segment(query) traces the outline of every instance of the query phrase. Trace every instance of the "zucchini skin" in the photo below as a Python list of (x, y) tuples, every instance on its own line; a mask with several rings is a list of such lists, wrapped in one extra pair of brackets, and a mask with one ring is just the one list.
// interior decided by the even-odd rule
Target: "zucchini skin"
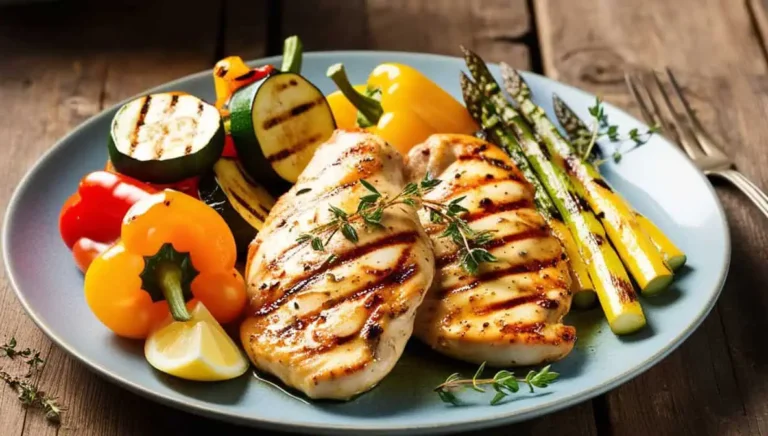
[[(230, 118), (230, 133), (242, 165), (248, 175), (253, 179), (264, 184), (272, 194), (277, 195), (286, 192), (302, 172), (304, 163), (292, 166), (295, 162), (288, 160), (314, 149), (320, 142), (325, 141), (337, 127), (330, 108), (323, 94), (315, 85), (299, 74), (290, 72), (274, 72), (268, 76), (235, 92), (229, 102)], [(261, 134), (266, 136), (266, 130), (273, 128), (267, 125), (270, 120), (264, 120), (262, 125), (255, 125), (253, 110), (260, 93), (264, 89), (267, 93), (267, 98), (271, 98), (273, 89), (263, 88), (272, 86), (271, 81), (292, 76), (295, 80), (290, 81), (295, 86), (295, 81), (300, 81), (300, 86), (308, 86), (316, 95), (315, 99), (321, 101), (313, 102), (311, 108), (321, 105), (327, 113), (328, 124), (319, 129), (327, 129), (327, 137), (318, 136), (299, 138), (316, 141), (316, 145), (310, 149), (292, 149), (296, 138), (286, 137), (284, 141), (278, 141), (282, 138), (271, 137), (267, 143)], [(274, 98), (279, 99), (279, 94), (286, 86), (276, 82), (277, 92)], [(305, 117), (304, 112), (289, 113), (289, 117)], [(308, 122), (318, 122), (323, 115), (317, 114)], [(271, 150), (272, 156), (265, 156), (265, 150)]]
[(667, 265), (660, 251), (650, 238), (641, 228), (628, 202), (611, 188), (592, 164), (581, 159), (568, 141), (563, 137), (542, 108), (535, 104), (531, 99), (531, 90), (520, 75), (510, 67), (502, 63), (502, 73), (507, 91), (517, 102), (525, 119), (530, 123), (541, 138), (553, 160), (570, 178), (576, 191), (600, 217), (607, 234), (625, 265), (645, 296), (655, 295), (668, 287), (673, 278), (673, 272)]
[(254, 179), (263, 182), (271, 190), (287, 191), (289, 187), (288, 183), (278, 175), (264, 155), (254, 129), (252, 113), (256, 95), (267, 81), (271, 79), (274, 73), (264, 78), (240, 89), (233, 94), (229, 102), (230, 118), (230, 134), (233, 140), (241, 164), (247, 173)]
[[(585, 151), (585, 147), (591, 140), (592, 133), (586, 125), (578, 116), (561, 98), (554, 94), (553, 101), (556, 116), (578, 154), (583, 157)], [(648, 236), (661, 253), (667, 265), (672, 271), (676, 271), (686, 263), (687, 255), (649, 219), (634, 210), (635, 217), (640, 227)], [(587, 156), (587, 161), (594, 164), (596, 160), (602, 157), (599, 147), (592, 147), (592, 156)]]
[[(480, 90), (472, 86), (468, 78), (461, 74), (462, 87), (469, 110), (485, 129), (495, 137), (503, 148), (521, 151), (524, 155), (562, 217), (564, 222), (577, 244), (580, 257), (585, 260), (589, 275), (608, 323), (613, 332), (618, 335), (630, 334), (644, 327), (647, 322), (640, 303), (619, 257), (607, 241), (606, 233), (597, 218), (581, 200), (565, 172), (553, 163), (543, 147), (535, 140), (518, 141), (502, 122), (504, 116), (499, 117), (496, 106), (487, 98), (480, 94)], [(591, 303), (587, 300), (577, 304), (585, 306)], [(584, 300), (590, 294), (584, 293), (579, 299)], [(523, 132), (529, 131), (525, 125), (520, 125)], [(504, 107), (499, 109), (512, 110)]]
[(686, 254), (672, 241), (649, 219), (635, 210), (635, 216), (640, 227), (651, 239), (661, 253), (667, 265), (672, 271), (676, 271), (686, 264), (687, 258)]
[(230, 228), (235, 239), (239, 257), (247, 252), (249, 245), (261, 229), (275, 203), (274, 199), (265, 188), (251, 181), (244, 172), (235, 158), (220, 158), (214, 166), (212, 171), (201, 178), (198, 188), (198, 193), (201, 200), (210, 206), (220, 214)]
[(258, 230), (252, 226), (234, 209), (224, 191), (219, 185), (214, 172), (211, 171), (200, 178), (198, 190), (200, 198), (203, 202), (214, 209), (226, 222), (233, 234), (236, 244), (238, 256), (245, 254), (250, 243), (258, 234)]
[(115, 135), (115, 127), (121, 113), (130, 103), (126, 103), (115, 115), (112, 121), (107, 144), (109, 159), (117, 172), (147, 183), (165, 184), (174, 183), (186, 179), (204, 174), (210, 170), (221, 155), (224, 148), (225, 136), (223, 121), (220, 116), (219, 126), (207, 145), (195, 153), (166, 160), (140, 160), (124, 154), (118, 150)]

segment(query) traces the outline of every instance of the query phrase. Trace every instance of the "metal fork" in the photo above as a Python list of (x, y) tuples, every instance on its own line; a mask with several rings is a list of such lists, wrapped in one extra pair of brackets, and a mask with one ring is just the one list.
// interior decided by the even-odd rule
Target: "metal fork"
[[(637, 102), (644, 118), (649, 125), (659, 125), (666, 133), (676, 136), (678, 144), (698, 168), (707, 175), (720, 177), (729, 181), (740, 190), (768, 217), (768, 197), (756, 185), (735, 169), (733, 160), (726, 155), (721, 146), (717, 145), (702, 127), (684, 96), (680, 86), (669, 68), (664, 69), (674, 94), (682, 107), (685, 115), (685, 122), (676, 110), (657, 73), (653, 70), (646, 75), (652, 77), (650, 86), (642, 75), (625, 74), (627, 85), (633, 97)], [(652, 87), (656, 89), (672, 121), (662, 115), (658, 101), (651, 90)], [(646, 100), (650, 103), (650, 107), (646, 104)]]

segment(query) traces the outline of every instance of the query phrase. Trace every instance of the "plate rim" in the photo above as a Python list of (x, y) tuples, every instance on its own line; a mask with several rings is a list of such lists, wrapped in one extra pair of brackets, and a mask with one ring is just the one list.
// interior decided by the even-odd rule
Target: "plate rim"
[[(226, 422), (270, 429), (330, 434), (341, 432), (417, 433), (422, 434), (446, 431), (452, 432), (493, 427), (525, 421), (572, 407), (618, 387), (644, 373), (680, 347), (699, 327), (711, 312), (720, 297), (730, 270), (732, 251), (730, 230), (723, 206), (713, 186), (705, 175), (697, 170), (696, 174), (703, 182), (715, 202), (718, 217), (724, 230), (725, 260), (720, 269), (715, 291), (691, 324), (661, 347), (658, 352), (652, 355), (635, 367), (591, 388), (573, 394), (547, 405), (518, 408), (510, 412), (503, 412), (481, 418), (442, 422), (434, 424), (399, 426), (390, 424), (385, 427), (355, 424), (351, 425), (298, 422), (281, 422), (264, 417), (242, 416), (229, 412), (183, 402), (181, 393), (176, 397), (155, 392), (121, 376), (112, 373), (109, 369), (94, 363), (73, 349), (43, 322), (24, 296), (18, 285), (10, 260), (11, 254), (8, 245), (15, 210), (19, 208), (21, 192), (40, 169), (42, 163), (50, 159), (52, 154), (71, 138), (95, 123), (108, 112), (142, 95), (212, 74), (210, 68), (166, 82), (145, 90), (105, 108), (73, 128), (43, 153), (24, 174), (15, 187), (5, 210), (1, 240), (3, 261), (9, 283), (22, 307), (35, 324), (51, 341), (98, 376), (147, 399), (187, 412)], [(373, 57), (389, 56), (393, 57), (461, 61), (459, 56), (403, 51), (351, 50), (333, 50), (329, 51), (309, 51), (304, 53), (304, 58), (322, 58), (334, 56)], [(568, 84), (531, 71), (520, 70), (523, 76), (534, 76), (541, 80), (564, 86), (585, 98), (595, 98), (592, 94)], [(278, 55), (245, 61), (250, 66), (279, 62), (283, 57)], [(604, 105), (642, 124), (646, 124), (620, 108), (605, 101)], [(693, 166), (683, 152), (673, 143), (660, 135), (661, 140), (665, 142)], [(496, 61), (488, 64), (497, 67)]]

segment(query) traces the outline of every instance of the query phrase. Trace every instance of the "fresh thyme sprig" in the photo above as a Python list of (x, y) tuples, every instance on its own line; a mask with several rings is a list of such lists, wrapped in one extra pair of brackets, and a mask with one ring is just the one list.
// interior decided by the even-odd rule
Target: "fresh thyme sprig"
[(24, 362), (29, 366), (28, 373), (24, 376), (28, 378), (41, 369), (45, 362), (40, 356), (40, 351), (35, 351), (33, 355)]
[(58, 402), (56, 397), (51, 396), (41, 390), (35, 385), (29, 382), (13, 376), (4, 371), (0, 371), (0, 378), (12, 389), (17, 392), (18, 398), (24, 407), (30, 407), (42, 410), (47, 420), (56, 423), (60, 423), (61, 413), (64, 409)]
[[(648, 142), (654, 133), (659, 132), (659, 125), (653, 125), (643, 133), (637, 128), (631, 129), (626, 136), (621, 135), (618, 130), (618, 125), (610, 124), (601, 99), (596, 97), (595, 104), (587, 109), (594, 120), (594, 124), (590, 141), (584, 152), (583, 159), (588, 160), (597, 141), (602, 138), (606, 137), (613, 143), (618, 143), (612, 155), (613, 160), (617, 163), (622, 159), (623, 155)], [(622, 151), (622, 145), (628, 141), (632, 141), (632, 146), (628, 149)], [(596, 162), (598, 166), (607, 160), (603, 159)]]
[[(349, 213), (335, 206), (330, 206), (329, 210), (333, 216), (332, 220), (299, 235), (296, 242), (303, 243), (308, 242), (315, 251), (325, 251), (325, 247), (339, 231), (350, 242), (356, 243), (359, 239), (354, 223), (362, 221), (364, 226), (371, 228), (381, 227), (384, 211), (394, 206), (405, 205), (416, 209), (423, 208), (428, 211), (432, 223), (447, 225), (440, 237), (450, 238), (459, 248), (461, 266), (471, 274), (476, 274), (481, 263), (497, 261), (495, 257), (483, 247), (491, 240), (492, 231), (474, 231), (460, 216), (469, 211), (459, 204), (465, 197), (453, 199), (446, 205), (422, 198), (440, 184), (441, 180), (432, 178), (428, 172), (419, 183), (408, 183), (400, 193), (390, 199), (380, 193), (372, 184), (365, 180), (359, 180), (368, 193), (360, 198), (355, 212)], [(326, 262), (333, 262), (337, 257), (332, 253)]]
[(422, 200), (422, 206), (429, 212), (430, 222), (437, 224), (448, 224), (440, 236), (449, 238), (460, 247), (461, 258), (460, 263), (469, 274), (476, 274), (480, 264), (486, 262), (493, 262), (497, 260), (489, 251), (482, 247), (489, 243), (492, 239), (493, 232), (488, 230), (478, 232), (472, 229), (459, 215), (469, 211), (458, 204), (466, 197), (463, 196), (452, 200), (445, 207), (441, 204), (427, 200)]
[(527, 385), (532, 394), (535, 388), (546, 388), (557, 380), (559, 373), (550, 371), (549, 365), (538, 371), (530, 370), (524, 379), (516, 377), (512, 371), (502, 370), (496, 373), (493, 378), (481, 378), (485, 368), (485, 361), (478, 369), (471, 379), (462, 379), (459, 373), (452, 374), (441, 384), (434, 389), (442, 401), (455, 405), (462, 405), (455, 393), (468, 387), (479, 392), (485, 392), (484, 386), (490, 385), (497, 393), (490, 402), (491, 405), (499, 404), (504, 398), (519, 391), (521, 382)]
[(17, 357), (17, 356), (28, 357), (32, 354), (32, 350), (28, 348), (20, 351), (16, 350), (17, 342), (15, 338), (16, 337), (12, 337), (6, 344), (0, 345), (0, 357), (7, 357), (13, 359)]
[[(56, 423), (60, 422), (61, 413), (64, 409), (58, 402), (56, 398), (47, 394), (43, 391), (38, 389), (37, 385), (16, 376), (12, 376), (4, 371), (0, 371), (0, 380), (4, 381), (8, 386), (16, 392), (23, 406), (35, 408), (42, 410), (47, 420)], [(19, 356), (26, 358), (25, 362), (29, 367), (28, 371), (24, 378), (28, 379), (43, 367), (45, 362), (40, 356), (40, 352), (29, 348), (20, 351), (16, 349), (17, 341), (13, 336), (6, 344), (0, 345), (0, 357), (6, 357), (13, 359)]]
[(17, 342), (14, 336), (6, 343), (0, 346), (0, 357), (6, 357), (14, 360), (17, 357), (27, 358), (25, 362), (29, 367), (29, 369), (25, 377), (29, 378), (38, 370), (43, 366), (44, 360), (40, 356), (40, 352), (29, 348), (21, 350), (16, 350)]

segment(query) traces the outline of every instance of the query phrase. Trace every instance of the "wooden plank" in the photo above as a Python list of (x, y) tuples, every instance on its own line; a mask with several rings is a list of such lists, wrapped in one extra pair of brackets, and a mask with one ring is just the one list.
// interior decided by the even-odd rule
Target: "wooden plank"
[(489, 61), (504, 61), (523, 69), (529, 69), (531, 64), (529, 47), (522, 41), (530, 32), (530, 14), (525, 0), (483, 0), (470, 2), (462, 0), (339, 0), (316, 2), (305, 0), (285, 0), (281, 2), (283, 35), (299, 34), (309, 50), (361, 49), (424, 52), (460, 56), (459, 44), (476, 50)]
[(752, 26), (750, 14), (744, 3), (727, 0), (630, 1), (592, 0), (575, 2), (567, 0), (535, 0), (535, 13), (539, 32), (544, 71), (550, 77), (605, 96), (609, 100), (632, 107), (625, 91), (623, 77), (624, 71), (634, 68), (661, 68), (667, 65), (677, 71), (726, 75), (736, 71), (759, 74), (768, 71), (761, 47)]
[[(0, 161), (0, 204), (4, 210), (12, 192), (21, 176), (56, 139), (69, 131), (72, 127), (98, 111), (99, 96), (104, 74), (104, 63), (88, 55), (81, 58), (42, 55), (40, 49), (49, 43), (57, 49), (64, 49), (73, 42), (66, 33), (47, 42), (43, 30), (47, 26), (56, 31), (60, 8), (51, 5), (51, 12), (36, 14), (21, 8), (4, 9), (0, 17), (0, 50), (3, 54), (3, 60), (0, 64), (0, 98), (4, 103), (0, 107), (0, 129), (3, 133), (3, 151), (5, 158)], [(11, 336), (16, 338), (20, 348), (31, 347), (42, 351), (45, 358), (50, 357), (51, 344), (25, 314), (15, 297), (3, 269), (0, 279), (0, 339), (4, 344)], [(22, 433), (25, 423), (43, 423), (42, 417), (21, 408), (15, 394), (3, 384), (0, 388), (0, 426), (4, 434), (17, 435)], [(4, 358), (0, 365), (9, 372), (23, 374), (19, 364), (12, 365)], [(46, 381), (42, 386), (48, 391), (61, 392), (57, 384), (50, 384)], [(43, 434), (49, 430), (43, 427)]]
[(508, 426), (504, 426), (467, 433), (467, 436), (506, 436), (511, 435), (522, 436), (555, 435), (564, 434), (586, 436), (596, 436), (598, 432), (595, 425), (591, 400), (576, 406), (539, 418)]
[(746, 0), (746, 3), (753, 22), (753, 27), (762, 49), (764, 57), (768, 58), (768, 0)]
[[(739, 167), (763, 187), (768, 187), (765, 154), (761, 152), (768, 132), (764, 127), (768, 85), (765, 78), (746, 80), (753, 74), (763, 74), (768, 70), (761, 41), (752, 25), (757, 21), (742, 2), (707, 0), (625, 2), (538, 0), (534, 4), (541, 37), (543, 64), (548, 75), (601, 95), (639, 115), (623, 83), (624, 70), (637, 67), (656, 68), (670, 65), (680, 79), (696, 111), (715, 137), (727, 144)], [(753, 284), (766, 282), (766, 271), (758, 266), (768, 257), (764, 219), (743, 197), (721, 183), (717, 183), (719, 195), (727, 211), (731, 232), (733, 251), (730, 274), (718, 306), (701, 327), (681, 348), (652, 370), (607, 395), (609, 427), (614, 434), (764, 434), (768, 420), (768, 378), (754, 367), (757, 363), (766, 361), (766, 352), (753, 334), (768, 329), (764, 314), (768, 304), (765, 293)]]
[[(179, 11), (186, 3), (181, 1), (161, 2), (150, 8), (127, 2), (119, 4), (90, 1), (44, 4), (28, 7), (5, 8), (0, 16), (0, 52), (4, 53), (0, 67), (0, 129), (3, 133), (3, 153), (7, 158), (0, 160), (0, 206), (4, 209), (11, 193), (21, 176), (48, 147), (74, 127), (103, 108), (165, 81), (210, 67), (215, 56), (219, 6), (217, 1), (197, 6), (184, 13), (184, 20), (179, 20)], [(99, 378), (50, 343), (26, 316), (13, 295), (3, 269), (0, 281), (0, 341), (15, 335), (21, 347), (31, 347), (42, 350), (47, 363), (41, 375), (40, 387), (57, 395), (67, 408), (61, 428), (48, 425), (40, 414), (23, 409), (16, 398), (4, 385), (0, 386), (0, 426), (3, 435), (147, 435), (164, 431), (169, 434), (194, 428), (235, 432), (238, 427), (222, 425), (150, 402)], [(23, 363), (12, 365), (3, 359), (0, 366), (9, 371), (22, 371)], [(116, 7), (122, 11), (119, 16), (114, 13)]]
[(289, 35), (298, 35), (302, 40), (307, 51), (334, 50), (358, 50), (371, 48), (369, 29), (372, 20), (377, 21), (369, 15), (368, 2), (357, 0), (327, 0), (316, 2), (309, 0), (284, 0), (280, 2), (281, 33), (277, 36), (280, 40)]
[(739, 389), (734, 378), (720, 319), (719, 311), (715, 310), (700, 328), (685, 342), (681, 348), (646, 373), (607, 395), (608, 414), (612, 431), (616, 434), (704, 435), (748, 434), (749, 426)]
[[(736, 377), (752, 434), (768, 434), (768, 375), (764, 370), (768, 357), (768, 353), (761, 334), (768, 326), (765, 314), (768, 309), (768, 296), (760, 284), (768, 283), (768, 273), (764, 266), (768, 260), (768, 231), (765, 217), (739, 192), (729, 185), (718, 183), (718, 191), (726, 209), (732, 241), (732, 258), (728, 281), (721, 297), (719, 306)], [(764, 121), (768, 115), (768, 76), (760, 77), (723, 79), (719, 85), (711, 87), (713, 95), (711, 104), (719, 106), (718, 136), (728, 148), (728, 152), (734, 156), (739, 169), (765, 191), (768, 191), (768, 156), (764, 152), (768, 134)]]

